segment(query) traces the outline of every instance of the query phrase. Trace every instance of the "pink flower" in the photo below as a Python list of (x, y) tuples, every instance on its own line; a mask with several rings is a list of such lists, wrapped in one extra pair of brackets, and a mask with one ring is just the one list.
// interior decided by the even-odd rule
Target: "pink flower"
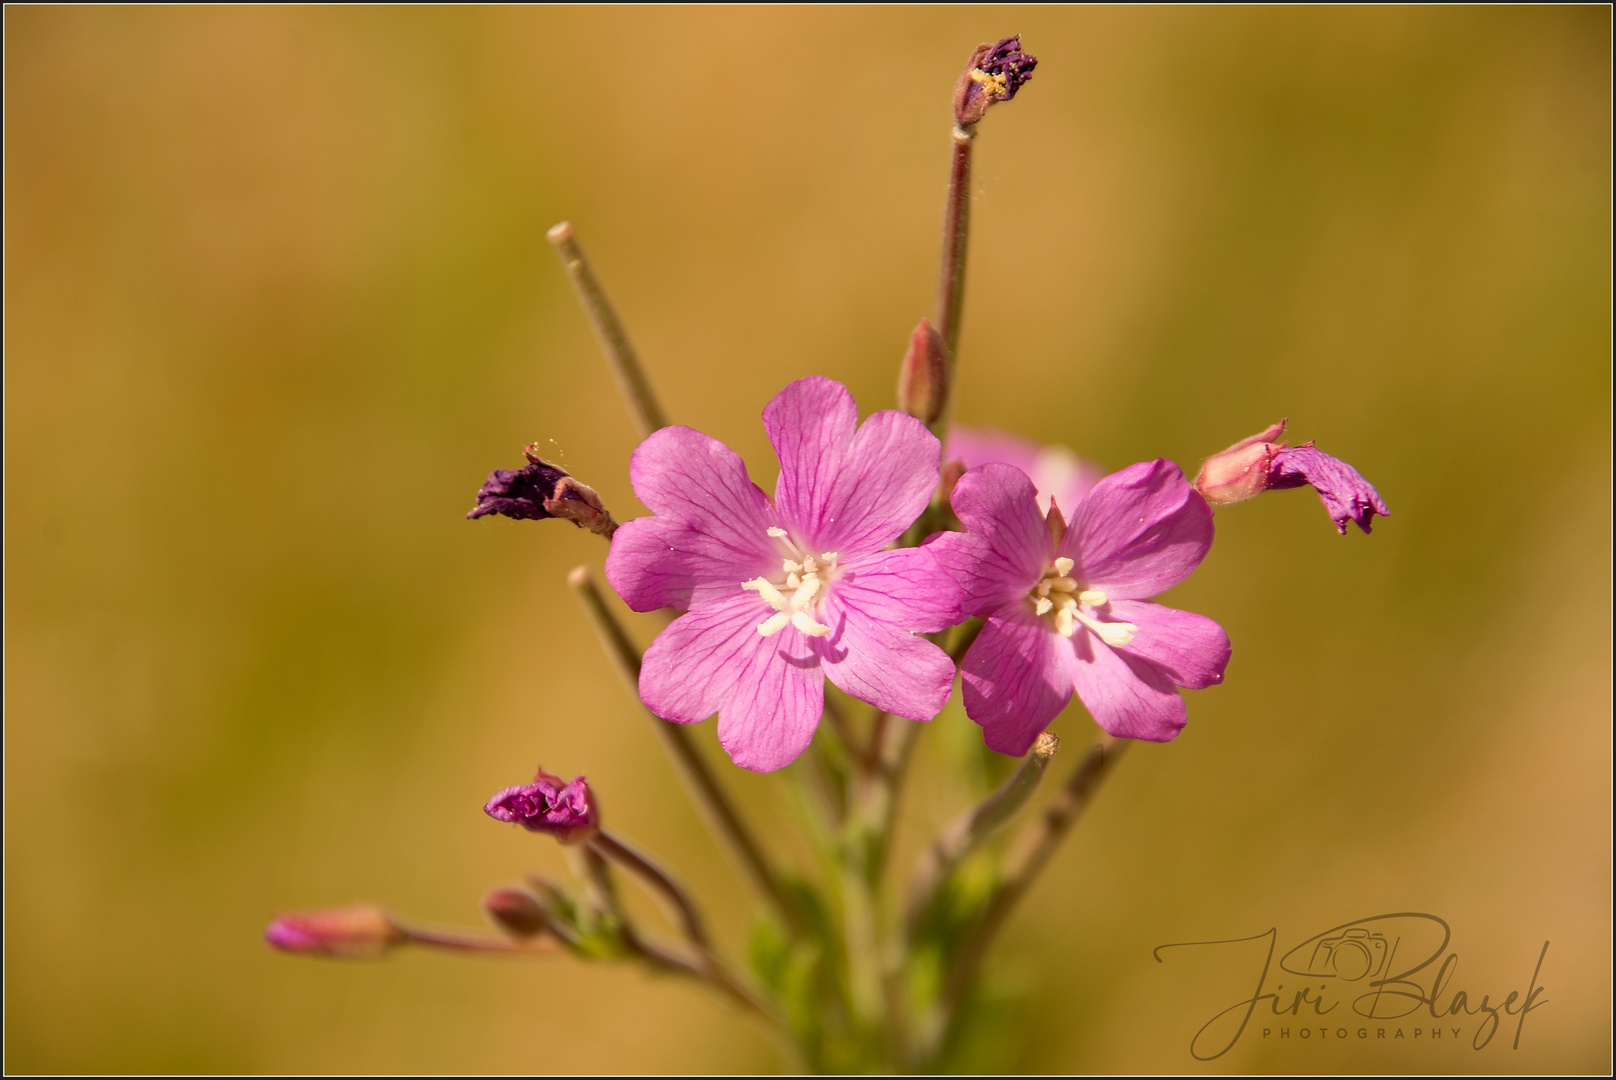
[(509, 787), (496, 794), (485, 806), (485, 813), (497, 820), (518, 824), (529, 831), (548, 833), (556, 836), (565, 843), (595, 832), (598, 827), (598, 816), (591, 804), (585, 778), (579, 775), (570, 784), (540, 768), (531, 784)]
[(634, 610), (689, 609), (657, 637), (645, 655), (639, 683), (642, 700), (656, 715), (677, 723), (698, 723), (717, 711), (719, 740), (736, 764), (760, 773), (784, 767), (808, 746), (823, 710), (823, 680), (894, 715), (925, 722), (940, 712), (952, 689), (953, 665), (939, 647), (913, 635), (945, 629), (961, 619), (959, 586), (927, 548), (885, 549), (922, 513), (939, 481), (940, 444), (920, 421), (895, 411), (876, 412), (859, 427), (855, 401), (844, 386), (821, 376), (789, 384), (763, 411), (764, 424), (782, 466), (773, 502), (751, 481), (739, 456), (718, 441), (684, 426), (661, 429), (645, 440), (632, 456), (631, 476), (636, 494), (655, 514), (623, 525), (614, 537), (605, 572), (613, 587)]
[(1047, 512), (1052, 499), (1063, 507), (1074, 507), (1103, 474), (1099, 467), (1081, 459), (1067, 447), (1055, 444), (1041, 445), (1014, 435), (991, 429), (976, 429), (955, 425), (950, 428), (944, 456), (947, 461), (960, 460), (969, 469), (996, 462), (1015, 466), (1031, 478), (1037, 489), (1039, 511)]
[(283, 951), (315, 955), (352, 958), (381, 956), (395, 946), (408, 940), (408, 935), (380, 909), (366, 906), (351, 907), (279, 916), (266, 928), (265, 939), (272, 946)]
[(1186, 723), (1185, 703), (1176, 688), (1200, 689), (1220, 682), (1231, 652), (1226, 634), (1212, 619), (1151, 603), (1148, 599), (1185, 579), (1205, 557), (1213, 537), (1212, 511), (1171, 462), (1158, 460), (1134, 465), (1099, 481), (1066, 519), (1057, 506), (1041, 516), (1033, 483), (1020, 469), (994, 463), (965, 473), (951, 500), (966, 531), (940, 534), (925, 545), (961, 580), (966, 611), (987, 622), (961, 664), (966, 713), (983, 728), (988, 747), (1020, 757), (1076, 693), (1102, 728), (1118, 737), (1170, 741)]
[(1374, 487), (1352, 466), (1317, 449), (1311, 441), (1295, 447), (1276, 441), (1283, 432), (1287, 421), (1283, 420), (1205, 460), (1193, 486), (1211, 504), (1224, 505), (1244, 501), (1265, 491), (1313, 486), (1340, 533), (1345, 535), (1347, 522), (1353, 521), (1365, 534), (1370, 533), (1373, 515), (1389, 516), (1389, 510)]

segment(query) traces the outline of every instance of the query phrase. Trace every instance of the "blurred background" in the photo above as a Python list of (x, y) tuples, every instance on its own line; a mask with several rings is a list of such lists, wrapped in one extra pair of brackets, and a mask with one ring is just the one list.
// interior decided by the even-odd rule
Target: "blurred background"
[[(25, 1072), (747, 1071), (783, 1066), (765, 1033), (705, 993), (623, 968), (406, 955), (348, 965), (272, 954), (259, 937), (273, 913), (364, 900), (419, 919), (475, 926), (484, 888), (562, 865), (553, 845), (484, 818), (482, 801), (535, 768), (589, 775), (616, 829), (677, 865), (738, 953), (748, 901), (567, 594), (565, 571), (604, 560), (605, 544), (566, 525), (463, 520), (486, 473), (540, 440), (627, 518), (633, 431), (543, 232), (570, 218), (625, 318), (670, 414), (737, 447), (766, 487), (775, 476), (758, 411), (789, 380), (816, 372), (847, 382), (866, 411), (890, 406), (897, 360), (932, 294), (954, 79), (976, 43), (1019, 31), (1040, 62), (1031, 85), (982, 124), (957, 418), (1069, 445), (1108, 470), (1160, 455), (1186, 466), (1281, 417), (1371, 478), (1394, 512), (1371, 536), (1338, 537), (1310, 492), (1281, 493), (1220, 512), (1212, 557), (1169, 601), (1220, 620), (1236, 645), (1226, 685), (1194, 696), (1182, 738), (1133, 753), (1010, 925), (994, 961), (997, 983), (1024, 997), (1004, 1018), (996, 1065), (1025, 1071), (1604, 1071), (1610, 1067), (1610, 14), (1607, 8), (1236, 9), (230, 9), (9, 7), (6, 11), (5, 732), (5, 1068)], [(1208, 1067), (1187, 1052), (1201, 1023), (1250, 992), (1244, 972), (1205, 959), (1151, 960), (1155, 945), (1279, 931), (1281, 945), (1382, 910), (1445, 917), (1472, 997), (1523, 991), (1545, 940), (1541, 1007), (1490, 1045), (1243, 1041)], [(960, 809), (958, 792), (920, 775), (903, 809), (914, 838)], [(921, 740), (923, 773), (978, 737), (955, 701)], [(724, 766), (723, 777), (761, 820), (786, 821), (776, 782)], [(1058, 722), (1069, 770), (1095, 729), (1077, 706)]]

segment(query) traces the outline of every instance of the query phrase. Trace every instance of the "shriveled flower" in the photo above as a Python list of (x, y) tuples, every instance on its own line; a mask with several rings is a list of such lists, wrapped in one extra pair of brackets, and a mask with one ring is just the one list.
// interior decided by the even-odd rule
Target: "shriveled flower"
[(997, 103), (1010, 100), (1031, 77), (1038, 59), (1022, 51), (1020, 35), (1015, 35), (991, 45), (980, 45), (956, 85), (954, 103), (956, 121), (962, 128), (968, 128), (980, 121), (989, 107)]
[(1340, 533), (1345, 534), (1348, 521), (1354, 522), (1365, 534), (1370, 533), (1373, 515), (1389, 516), (1389, 510), (1374, 487), (1350, 465), (1317, 449), (1311, 441), (1295, 447), (1276, 441), (1283, 434), (1287, 420), (1283, 419), (1269, 428), (1205, 460), (1193, 486), (1212, 504), (1223, 505), (1244, 501), (1265, 491), (1313, 486)]
[(465, 515), (472, 520), (491, 515), (499, 515), (521, 520), (563, 519), (610, 538), (617, 525), (593, 489), (570, 475), (560, 465), (542, 459), (534, 443), (523, 450), (528, 464), (519, 469), (494, 469), (477, 493), (477, 505)]
[(532, 783), (505, 788), (485, 804), (485, 813), (497, 820), (518, 824), (529, 831), (553, 834), (564, 842), (574, 841), (596, 831), (598, 827), (598, 816), (591, 804), (585, 778), (579, 775), (570, 784), (540, 768)]
[(667, 427), (648, 436), (632, 456), (631, 476), (637, 496), (655, 513), (620, 527), (606, 563), (607, 579), (630, 607), (642, 611), (668, 607), (688, 610), (657, 637), (645, 654), (639, 684), (642, 700), (658, 716), (677, 723), (697, 723), (717, 712), (719, 740), (736, 764), (754, 771), (773, 771), (791, 762), (808, 746), (823, 711), (824, 679), (896, 716), (924, 722), (939, 713), (950, 693), (954, 667), (940, 648), (914, 635), (944, 629), (960, 620), (960, 588), (927, 548), (885, 549), (920, 515), (939, 481), (940, 444), (919, 420), (896, 411), (875, 412), (859, 426), (855, 401), (844, 385), (812, 376), (790, 384), (766, 406), (762, 418), (782, 468), (772, 502), (750, 479), (741, 458), (722, 443), (688, 427)]
[(270, 923), (265, 932), (266, 943), (282, 951), (341, 958), (367, 958), (380, 956), (408, 940), (408, 936), (382, 909), (366, 906), (349, 907), (281, 916)]
[(1212, 511), (1170, 461), (1139, 463), (1099, 480), (1067, 518), (1056, 504), (1040, 515), (1034, 484), (1019, 468), (993, 463), (967, 472), (956, 487), (951, 502), (966, 531), (940, 534), (926, 544), (963, 584), (965, 610), (987, 622), (961, 664), (966, 713), (983, 728), (988, 747), (1021, 757), (1076, 692), (1100, 726), (1115, 737), (1171, 741), (1186, 723), (1186, 708), (1177, 688), (1200, 689), (1221, 682), (1231, 650), (1223, 629), (1210, 619), (1148, 601), (1186, 578), (1205, 557), (1213, 537)]
[(1098, 466), (1081, 459), (1066, 446), (1055, 444), (1042, 445), (1015, 435), (992, 429), (975, 429), (956, 424), (950, 428), (944, 454), (945, 461), (960, 460), (967, 469), (997, 462), (1012, 465), (1020, 469), (1031, 478), (1037, 490), (1038, 505), (1041, 512), (1047, 513), (1052, 499), (1064, 508), (1073, 508), (1104, 474)]

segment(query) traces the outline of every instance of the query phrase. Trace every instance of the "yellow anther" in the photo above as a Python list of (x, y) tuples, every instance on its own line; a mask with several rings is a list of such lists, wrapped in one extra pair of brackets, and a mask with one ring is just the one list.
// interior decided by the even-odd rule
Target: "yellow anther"
[(1046, 597), (1040, 597), (1036, 600), (1035, 609), (1035, 614), (1042, 616), (1050, 611), (1053, 606), (1052, 602)]
[(797, 611), (791, 618), (791, 622), (799, 631), (810, 636), (817, 637), (827, 636), (832, 632), (830, 627), (821, 624), (812, 619), (806, 611)]
[(768, 535), (775, 538), (783, 538), (789, 535), (786, 529), (778, 527), (769, 527), (767, 530)]
[(1079, 602), (1087, 606), (1096, 607), (1105, 606), (1108, 602), (1108, 597), (1104, 592), (1096, 590), (1083, 590), (1078, 597)]
[(1054, 560), (1053, 566), (1058, 576), (1064, 577), (1070, 574), (1075, 565), (1073, 560), (1066, 557), (1059, 557)]
[(1070, 593), (1077, 591), (1078, 587), (1078, 583), (1073, 579), (1065, 576), (1055, 578), (1050, 584), (1053, 590), (1061, 592)]
[(770, 637), (782, 630), (792, 619), (785, 612), (778, 612), (767, 619), (757, 627), (758, 634), (764, 637)]

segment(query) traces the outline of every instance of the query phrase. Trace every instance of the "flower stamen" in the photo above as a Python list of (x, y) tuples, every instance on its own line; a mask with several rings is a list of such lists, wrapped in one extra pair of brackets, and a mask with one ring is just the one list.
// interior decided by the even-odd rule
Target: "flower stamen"
[(1036, 616), (1051, 616), (1056, 631), (1066, 638), (1072, 638), (1080, 625), (1089, 629), (1108, 645), (1115, 647), (1127, 645), (1140, 628), (1134, 624), (1123, 622), (1103, 622), (1081, 608), (1101, 608), (1109, 603), (1109, 597), (1102, 591), (1087, 588), (1071, 576), (1076, 563), (1066, 556), (1054, 559), (1051, 566), (1029, 592)]
[(757, 626), (758, 633), (765, 637), (773, 636), (789, 624), (808, 636), (825, 637), (832, 633), (832, 629), (813, 618), (813, 611), (828, 582), (826, 575), (835, 569), (837, 552), (821, 553), (817, 558), (810, 554), (804, 555), (782, 527), (770, 527), (767, 531), (772, 538), (785, 540), (797, 557), (782, 559), (783, 586), (791, 595), (782, 592), (780, 586), (761, 576), (742, 583), (742, 589), (757, 592), (776, 612)]

